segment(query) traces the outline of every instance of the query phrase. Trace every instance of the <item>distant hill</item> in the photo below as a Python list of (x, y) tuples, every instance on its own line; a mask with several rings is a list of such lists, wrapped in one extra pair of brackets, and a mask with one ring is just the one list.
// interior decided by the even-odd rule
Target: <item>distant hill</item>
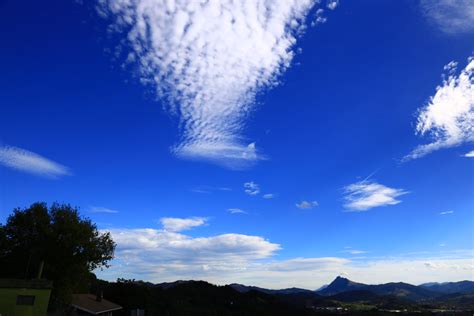
[(435, 283), (428, 283), (422, 284), (419, 286), (433, 291), (449, 294), (458, 293), (466, 294), (464, 293), (474, 293), (474, 281), (470, 281), (466, 280), (464, 281), (457, 282)]
[(314, 294), (314, 291), (298, 288), (292, 287), (294, 288), (279, 289), (275, 290), (271, 289), (262, 288), (254, 286), (248, 286), (240, 284), (233, 283), (228, 285), (239, 292), (244, 293), (251, 291), (257, 291), (269, 294), (283, 294), (304, 293), (310, 293)]
[(344, 292), (360, 290), (365, 288), (369, 285), (354, 282), (346, 278), (338, 276), (336, 279), (331, 282), (331, 283), (321, 290), (317, 291), (317, 293), (323, 296), (329, 296)]
[(441, 294), (437, 292), (421, 287), (401, 282), (397, 283), (391, 283), (376, 285), (369, 285), (366, 289), (380, 295), (391, 295), (403, 299), (413, 301), (418, 301), (423, 300), (430, 299), (441, 296)]
[(369, 285), (355, 282), (343, 277), (338, 277), (325, 288), (316, 292), (323, 296), (332, 296), (341, 293), (355, 291), (369, 291), (375, 294), (387, 296), (388, 295), (408, 301), (417, 301), (426, 300), (441, 296), (441, 293), (434, 291), (430, 289), (401, 282), (397, 283), (390, 283), (375, 285)]

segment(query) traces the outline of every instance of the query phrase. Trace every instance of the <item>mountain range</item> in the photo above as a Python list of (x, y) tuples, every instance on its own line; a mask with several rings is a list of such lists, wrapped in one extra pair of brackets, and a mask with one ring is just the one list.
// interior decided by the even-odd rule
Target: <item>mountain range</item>
[(474, 308), (474, 281), (466, 281), (442, 283), (427, 283), (416, 286), (411, 284), (400, 282), (395, 282), (375, 285), (371, 285), (355, 282), (343, 277), (339, 276), (329, 284), (322, 287), (315, 291), (297, 288), (291, 288), (279, 290), (272, 290), (238, 284), (230, 284), (229, 286), (240, 292), (246, 293), (250, 291), (259, 291), (268, 294), (279, 295), (285, 302), (302, 304), (304, 301), (307, 306), (309, 301), (313, 306), (324, 305), (328, 305), (336, 303), (352, 303), (365, 304), (385, 309), (412, 308), (420, 304), (445, 308), (461, 306), (468, 308)]
[(278, 290), (274, 290), (238, 284), (230, 284), (229, 286), (240, 292), (244, 293), (249, 291), (254, 290), (270, 294), (282, 294), (311, 293), (316, 294), (322, 297), (329, 297), (336, 296), (342, 293), (351, 293), (355, 294), (370, 293), (381, 296), (391, 296), (408, 301), (419, 301), (428, 300), (443, 296), (447, 294), (463, 294), (474, 293), (474, 281), (467, 280), (458, 282), (436, 283), (427, 283), (416, 286), (411, 284), (400, 282), (396, 282), (375, 285), (371, 285), (355, 282), (343, 277), (339, 276), (328, 285), (326, 285), (315, 291), (298, 288), (291, 288)]
[(115, 282), (97, 280), (92, 288), (93, 292), (103, 291), (105, 297), (127, 308), (145, 307), (153, 315), (265, 315), (335, 315), (380, 315), (384, 315), (393, 311), (405, 311), (404, 315), (433, 315), (442, 310), (452, 312), (444, 315), (471, 315), (474, 310), (474, 300), (473, 281), (467, 281), (444, 283), (428, 283), (417, 286), (401, 282), (372, 285), (355, 282), (343, 277), (337, 277), (333, 282), (317, 290), (296, 288), (272, 289), (236, 284), (218, 286), (202, 281), (179, 281), (155, 284), (150, 282), (120, 279)]

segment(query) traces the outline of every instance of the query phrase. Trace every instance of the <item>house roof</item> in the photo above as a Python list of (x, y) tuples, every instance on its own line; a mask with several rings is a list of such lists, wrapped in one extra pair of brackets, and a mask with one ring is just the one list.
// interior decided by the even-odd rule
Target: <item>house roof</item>
[(71, 305), (76, 308), (83, 311), (87, 312), (93, 315), (98, 315), (102, 313), (118, 310), (123, 308), (121, 306), (112, 302), (102, 298), (101, 301), (97, 301), (96, 295), (92, 294), (73, 294), (72, 302)]

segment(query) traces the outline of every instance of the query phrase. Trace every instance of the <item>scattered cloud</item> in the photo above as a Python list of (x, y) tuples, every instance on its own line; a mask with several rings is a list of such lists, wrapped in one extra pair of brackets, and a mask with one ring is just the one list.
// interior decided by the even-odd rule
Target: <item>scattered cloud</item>
[(310, 271), (318, 269), (324, 270), (325, 269), (329, 269), (332, 267), (339, 267), (350, 262), (350, 260), (344, 258), (332, 257), (322, 257), (318, 258), (297, 258), (285, 260), (274, 262), (267, 264), (267, 268), (273, 271), (280, 272), (303, 271)]
[(438, 26), (440, 30), (448, 34), (452, 34), (472, 32), (474, 31), (474, 2), (471, 0), (421, 0), (420, 2), (421, 8), (426, 18), (433, 23)]
[(193, 188), (189, 191), (196, 193), (204, 194), (208, 194), (212, 193), (216, 191), (232, 191), (232, 189), (227, 187), (222, 187), (204, 186), (198, 186)]
[(246, 194), (254, 196), (259, 194), (260, 192), (260, 188), (258, 184), (252, 181), (244, 183), (244, 191)]
[(419, 158), (439, 149), (452, 147), (467, 143), (474, 141), (474, 56), (469, 58), (467, 66), (456, 75), (457, 68), (457, 63), (453, 62), (449, 63), (445, 68), (448, 72), (441, 86), (437, 87), (435, 95), (431, 97), (428, 105), (422, 108), (419, 113), (416, 129), (416, 133), (422, 135), (428, 134), (432, 139), (431, 143), (418, 146), (408, 155), (404, 159), (404, 161)]
[(474, 150), (473, 150), (469, 152), (468, 151), (465, 155), (464, 153), (464, 157), (469, 158), (474, 158)]
[(71, 175), (70, 171), (67, 167), (32, 152), (12, 146), (0, 146), (0, 164), (10, 168), (36, 175), (52, 178), (57, 178), (61, 176)]
[(224, 273), (232, 271), (240, 271), (252, 263), (270, 257), (281, 247), (277, 244), (272, 243), (261, 237), (239, 234), (225, 234), (207, 237), (193, 237), (174, 231), (170, 231), (166, 230), (160, 230), (148, 228), (140, 229), (112, 229), (108, 230), (117, 244), (116, 259), (111, 270), (120, 271), (124, 276), (131, 275), (142, 275), (142, 278), (153, 281), (157, 277), (162, 278), (186, 279), (198, 277), (202, 273)]
[(320, 204), (316, 201), (302, 201), (299, 203), (294, 204), (297, 205), (295, 206), (301, 209), (311, 209), (318, 206)]
[(331, 10), (332, 10), (336, 9), (339, 4), (339, 0), (329, 0), (327, 3), (327, 8)]
[(352, 255), (356, 255), (367, 254), (368, 252), (369, 251), (354, 249), (351, 247), (344, 247), (346, 248), (342, 251), (340, 252), (347, 253)]
[(227, 187), (219, 187), (215, 189), (218, 189), (216, 190), (223, 191), (232, 191), (232, 189)]
[(208, 219), (199, 217), (189, 218), (176, 218), (166, 217), (160, 219), (160, 223), (162, 224), (164, 230), (168, 232), (179, 232), (191, 229), (192, 228), (204, 225)]
[(305, 19), (314, 6), (319, 4), (319, 0), (277, 0), (269, 2), (265, 0), (172, 1), (160, 0), (99, 0), (99, 11), (102, 16), (110, 18), (115, 30), (123, 32), (129, 46), (127, 60), (138, 65), (140, 79), (156, 89), (158, 95), (169, 101), (169, 111), (179, 117), (182, 134), (180, 142), (172, 150), (177, 156), (190, 159), (206, 160), (232, 168), (241, 168), (264, 158), (259, 152), (253, 142), (247, 143), (241, 135), (246, 119), (254, 108), (255, 95), (264, 89), (278, 84), (280, 76), (291, 64), (297, 39), (305, 28)]
[(453, 211), (444, 211), (439, 213), (441, 214), (439, 215), (445, 215), (452, 214), (455, 212)]
[(229, 208), (227, 211), (232, 214), (247, 214), (247, 212), (241, 209), (237, 208)]
[(190, 191), (194, 193), (205, 194), (210, 194), (211, 192), (210, 190), (199, 187), (195, 188), (192, 188)]
[(324, 15), (324, 10), (322, 9), (318, 9), (316, 12), (314, 22), (312, 23), (313, 27), (314, 25), (323, 24), (327, 22), (327, 18)]
[(174, 281), (180, 279), (204, 280), (217, 284), (241, 283), (270, 288), (280, 288), (297, 287), (315, 289), (330, 282), (338, 275), (344, 275), (359, 282), (376, 284), (397, 281), (407, 282), (415, 284), (438, 281), (469, 279), (472, 275), (472, 249), (455, 252), (439, 250), (432, 254), (424, 252), (420, 255), (380, 257), (355, 256), (350, 258), (334, 257), (300, 257), (281, 260), (273, 258), (281, 246), (267, 240), (262, 237), (238, 234), (226, 234), (203, 237), (192, 237), (185, 234), (147, 228), (135, 229), (108, 229), (117, 243), (116, 256), (110, 269), (96, 272), (99, 276), (112, 281), (118, 277), (141, 279), (154, 282)]
[(114, 213), (118, 213), (118, 211), (113, 209), (102, 207), (101, 207), (94, 206), (89, 209), (89, 212), (94, 213), (108, 213), (112, 214)]
[(349, 185), (344, 188), (346, 204), (343, 206), (347, 209), (353, 211), (366, 211), (372, 208), (383, 206), (399, 204), (401, 201), (396, 198), (408, 193), (406, 190), (391, 188), (375, 182), (367, 180), (364, 180), (359, 182)]
[(273, 199), (275, 196), (275, 194), (269, 193), (265, 194), (262, 196), (264, 199)]

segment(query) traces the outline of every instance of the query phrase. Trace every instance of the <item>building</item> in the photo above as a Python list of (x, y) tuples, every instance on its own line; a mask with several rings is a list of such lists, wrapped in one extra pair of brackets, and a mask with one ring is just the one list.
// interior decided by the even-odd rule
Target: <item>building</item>
[(87, 294), (73, 294), (71, 306), (72, 306), (76, 315), (97, 315), (108, 316), (117, 315), (117, 313), (113, 313), (119, 311), (123, 308), (121, 306), (105, 299), (101, 295)]
[(0, 316), (46, 316), (52, 287), (52, 282), (42, 279), (27, 280), (19, 279), (0, 279)]

